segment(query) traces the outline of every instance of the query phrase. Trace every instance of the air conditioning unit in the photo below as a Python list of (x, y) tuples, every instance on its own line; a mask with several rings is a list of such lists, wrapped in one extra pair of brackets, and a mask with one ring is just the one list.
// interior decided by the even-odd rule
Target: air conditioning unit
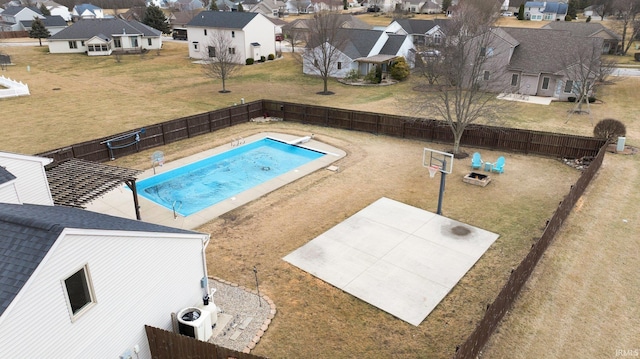
[(186, 336), (189, 336), (202, 341), (207, 341), (212, 335), (211, 313), (205, 310), (193, 307), (189, 307), (179, 311), (177, 316), (179, 333)]

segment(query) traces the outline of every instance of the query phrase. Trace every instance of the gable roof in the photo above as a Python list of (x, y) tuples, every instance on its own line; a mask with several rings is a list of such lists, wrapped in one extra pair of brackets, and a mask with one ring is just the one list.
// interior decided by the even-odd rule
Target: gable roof
[(519, 28), (503, 27), (501, 29), (518, 41), (518, 44), (515, 49), (508, 67), (510, 70), (522, 71), (526, 73), (558, 73), (564, 70), (565, 64), (558, 60), (565, 54), (576, 53), (580, 53), (594, 46), (602, 47), (602, 38), (572, 37), (568, 31), (545, 29)]
[(83, 19), (64, 29), (49, 38), (49, 40), (87, 39), (103, 34), (109, 39), (115, 34), (123, 34), (149, 36), (147, 37), (161, 36), (161, 32), (135, 20), (129, 21), (117, 18), (105, 18), (103, 19)]
[(185, 234), (197, 234), (197, 232), (162, 226), (98, 213), (69, 207), (26, 204), (14, 204), (0, 203), (0, 317), (28, 280), (59, 237), (65, 228), (109, 230)]
[[(57, 16), (48, 16), (43, 19), (40, 19), (42, 23), (43, 23), (45, 27), (65, 27), (67, 26), (67, 22), (60, 16), (56, 15)], [(34, 20), (24, 20), (26, 21), (21, 21), (21, 23), (24, 27), (29, 28), (30, 28)]]
[(77, 12), (80, 15), (86, 11), (88, 11), (94, 14), (96, 10), (102, 10), (101, 8), (91, 4), (79, 4), (74, 6), (73, 10)]
[(16, 179), (16, 176), (15, 176), (3, 166), (0, 166), (0, 185)]
[(589, 37), (594, 36), (598, 33), (602, 31), (606, 32), (610, 36), (618, 40), (621, 40), (621, 36), (607, 28), (600, 23), (588, 22), (590, 23), (582, 22), (550, 22), (541, 28), (546, 28), (558, 30), (565, 30), (571, 32), (571, 36), (576, 36)]
[(379, 53), (385, 55), (397, 55), (403, 44), (406, 38), (406, 35), (392, 34), (388, 34), (389, 37), (385, 44)]
[(187, 24), (187, 26), (194, 26), (209, 27), (233, 29), (242, 29), (257, 16), (261, 14), (249, 12), (232, 12), (210, 11), (201, 11), (198, 15), (193, 17)]
[(19, 13), (25, 9), (31, 10), (32, 11), (40, 15), (42, 15), (41, 11), (37, 8), (36, 7), (16, 6), (11, 6), (4, 10), (3, 15), (8, 15), (13, 16)]
[(373, 47), (377, 42), (383, 32), (378, 30), (354, 29), (343, 29), (344, 33), (340, 36), (345, 36), (347, 40), (340, 49), (347, 56), (352, 59), (367, 57)]
[(425, 34), (436, 26), (438, 26), (442, 29), (446, 25), (448, 20), (440, 19), (431, 20), (413, 19), (399, 19), (395, 21), (409, 34)]

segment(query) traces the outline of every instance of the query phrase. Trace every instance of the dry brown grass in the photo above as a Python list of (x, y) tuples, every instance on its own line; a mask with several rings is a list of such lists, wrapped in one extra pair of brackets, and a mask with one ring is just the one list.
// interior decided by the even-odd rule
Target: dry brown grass
[[(316, 133), (319, 139), (345, 149), (349, 155), (339, 163), (341, 172), (319, 171), (201, 227), (213, 236), (208, 255), (211, 274), (252, 287), (252, 265), (259, 267), (262, 290), (275, 300), (280, 312), (254, 352), (273, 357), (450, 357), (455, 346), (466, 338), (508, 276), (510, 268), (516, 266), (578, 173), (554, 161), (507, 153), (507, 172), (485, 189), (468, 186), (459, 180), (466, 166), (460, 161), (447, 184), (444, 206), (445, 215), (498, 233), (502, 236), (473, 269), (418, 328), (408, 325), (286, 264), (280, 258), (383, 195), (430, 211), (436, 208), (438, 181), (430, 181), (419, 163), (423, 143), (324, 128), (282, 123), (252, 124), (238, 126), (164, 148), (168, 160), (228, 141), (233, 137), (264, 130), (301, 134)], [(332, 97), (314, 95), (322, 88), (319, 80), (302, 76), (291, 58), (243, 68), (241, 74), (227, 83), (232, 94), (219, 95), (220, 84), (206, 79), (186, 57), (185, 43), (167, 43), (161, 55), (129, 56), (118, 65), (113, 58), (91, 58), (81, 55), (49, 55), (44, 48), (8, 48), (16, 65), (4, 74), (30, 84), (31, 97), (1, 100), (0, 124), (4, 134), (0, 149), (22, 153), (34, 153), (150, 124), (222, 107), (241, 101), (267, 98), (389, 113), (403, 113), (402, 98), (415, 85), (410, 82), (384, 88), (354, 88), (331, 82)], [(633, 282), (638, 268), (632, 257), (637, 246), (638, 220), (636, 204), (640, 199), (636, 156), (608, 156), (597, 180), (530, 283), (530, 288), (491, 347), (494, 357), (512, 357), (513, 350), (532, 348), (521, 357), (556, 357), (555, 353), (566, 348), (618, 347), (610, 338), (620, 338), (620, 346), (634, 345), (638, 326), (637, 284)], [(513, 111), (503, 116), (503, 125), (590, 135), (592, 128), (587, 116), (574, 116), (564, 125), (569, 104), (542, 106), (513, 103)], [(630, 79), (601, 88), (598, 96), (605, 101), (591, 107), (594, 121), (608, 116), (626, 123), (628, 143), (638, 143), (637, 95), (640, 79)], [(114, 163), (139, 168), (149, 168), (148, 152), (118, 160)], [(546, 349), (536, 341), (536, 334), (548, 338), (560, 330), (553, 321), (558, 317), (566, 332)], [(587, 302), (572, 295), (572, 291), (594, 303), (605, 303), (602, 308), (592, 305), (583, 310)], [(482, 151), (485, 158), (497, 158), (498, 152)], [(594, 326), (603, 317), (607, 325)], [(551, 293), (525, 299), (538, 292)]]

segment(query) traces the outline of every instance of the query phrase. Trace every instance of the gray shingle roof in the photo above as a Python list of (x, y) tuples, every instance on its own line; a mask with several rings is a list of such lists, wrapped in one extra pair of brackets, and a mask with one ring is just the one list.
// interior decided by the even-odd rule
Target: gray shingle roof
[(163, 233), (186, 233), (193, 234), (198, 232), (189, 231), (106, 215), (70, 207), (34, 205), (30, 204), (14, 204), (0, 203), (0, 317), (30, 277), (65, 228), (139, 231)]
[(140, 34), (144, 36), (161, 36), (161, 32), (135, 20), (128, 21), (116, 18), (103, 19), (83, 19), (57, 33), (49, 38), (51, 40), (84, 40), (89, 39), (100, 34), (104, 34), (110, 37), (115, 34), (122, 34), (124, 33), (132, 35)]
[(3, 14), (5, 15), (9, 15), (13, 16), (17, 14), (24, 9), (27, 8), (37, 13), (38, 14), (42, 15), (41, 11), (36, 7), (16, 6), (12, 6), (4, 10)]
[(344, 45), (340, 50), (352, 59), (368, 56), (369, 53), (383, 32), (376, 30), (354, 29), (343, 29), (344, 33), (343, 35), (348, 39)]
[(397, 55), (400, 49), (406, 38), (406, 36), (404, 35), (389, 34), (389, 38), (379, 53), (386, 55)]
[(210, 11), (203, 11), (188, 22), (186, 26), (193, 26), (208, 27), (232, 29), (242, 29), (259, 14), (258, 13), (244, 12), (232, 12)]
[(398, 19), (397, 22), (407, 33), (412, 34), (426, 34), (430, 30), (437, 25), (444, 31), (445, 25), (448, 24), (448, 20), (440, 19), (431, 20), (411, 19)]
[[(67, 26), (67, 22), (60, 16), (56, 15), (57, 16), (49, 16), (42, 19), (41, 20), (45, 26), (46, 27), (63, 27)], [(21, 21), (22, 25), (27, 28), (30, 28), (33, 22), (33, 20), (29, 20), (27, 21)]]
[(551, 22), (543, 27), (556, 30), (565, 30), (571, 32), (572, 36), (577, 36), (588, 37), (595, 36), (599, 32), (604, 31), (612, 37), (616, 39), (621, 40), (621, 36), (610, 30), (601, 24), (592, 22), (588, 23), (569, 22), (563, 21), (558, 21), (554, 22)]
[(585, 49), (595, 46), (602, 47), (602, 38), (597, 38), (577, 37), (573, 36), (567, 31), (548, 29), (540, 29), (518, 28), (502, 27), (501, 29), (517, 40), (519, 44), (515, 49), (508, 68), (513, 70), (522, 71), (529, 73), (557, 73), (564, 70), (566, 64), (563, 60), (564, 54), (580, 53), (584, 53)]
[(4, 167), (0, 166), (0, 184), (3, 184), (12, 180), (16, 178), (13, 174)]

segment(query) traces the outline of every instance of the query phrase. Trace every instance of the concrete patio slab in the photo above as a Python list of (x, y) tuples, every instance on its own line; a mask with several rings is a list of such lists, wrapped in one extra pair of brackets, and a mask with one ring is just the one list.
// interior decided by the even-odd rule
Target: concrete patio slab
[(487, 250), (500, 235), (386, 198), (381, 198), (344, 221), (283, 258), (287, 262), (411, 324), (418, 326)]

